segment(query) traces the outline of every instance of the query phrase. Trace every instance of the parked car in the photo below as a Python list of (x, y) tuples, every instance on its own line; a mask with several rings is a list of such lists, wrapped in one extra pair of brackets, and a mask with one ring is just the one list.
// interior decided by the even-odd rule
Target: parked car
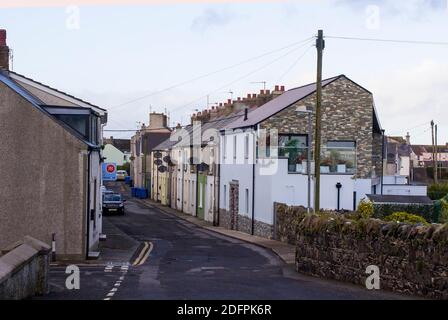
[(125, 211), (125, 208), (124, 203), (127, 201), (123, 199), (123, 198), (121, 194), (112, 193), (108, 193), (103, 195), (103, 214), (112, 213), (116, 213), (122, 215), (124, 215)]
[(117, 181), (124, 181), (127, 176), (128, 176), (126, 171), (124, 170), (117, 170)]

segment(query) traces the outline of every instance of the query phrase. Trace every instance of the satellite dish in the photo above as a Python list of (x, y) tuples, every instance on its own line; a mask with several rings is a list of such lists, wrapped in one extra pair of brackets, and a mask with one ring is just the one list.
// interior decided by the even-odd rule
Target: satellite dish
[(168, 155), (164, 157), (163, 160), (164, 162), (169, 163), (171, 162), (171, 159), (169, 155)]
[(154, 162), (155, 165), (157, 166), (161, 166), (163, 163), (163, 161), (159, 159), (156, 159)]
[(155, 152), (154, 155), (154, 157), (158, 159), (162, 158), (162, 156), (163, 156), (161, 152)]
[(167, 167), (165, 166), (160, 166), (159, 168), (158, 166), (158, 171), (161, 173), (165, 173), (167, 171)]

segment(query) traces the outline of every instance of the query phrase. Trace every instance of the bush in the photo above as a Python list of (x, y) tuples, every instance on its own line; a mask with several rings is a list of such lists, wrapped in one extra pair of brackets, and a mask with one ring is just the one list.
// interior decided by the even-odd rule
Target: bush
[(407, 223), (416, 224), (420, 223), (426, 225), (428, 225), (428, 223), (423, 217), (405, 212), (397, 212), (384, 218), (385, 221), (392, 222)]
[(367, 219), (372, 217), (374, 213), (374, 206), (372, 202), (368, 200), (364, 199), (362, 199), (358, 207), (358, 212), (361, 216), (362, 218)]
[(446, 195), (448, 194), (448, 183), (443, 183), (445, 184), (434, 184), (429, 186), (428, 189), (428, 196), (433, 200), (438, 200), (442, 198)]
[(444, 199), (442, 199), (441, 202), (441, 211), (440, 222), (443, 223), (448, 223), (448, 200)]

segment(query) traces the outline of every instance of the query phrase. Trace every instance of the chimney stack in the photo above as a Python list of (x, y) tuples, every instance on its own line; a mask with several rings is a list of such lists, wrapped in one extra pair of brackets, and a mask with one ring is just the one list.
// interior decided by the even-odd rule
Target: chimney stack
[(406, 136), (406, 143), (407, 145), (411, 145), (411, 141), (410, 140), (411, 138), (409, 132), (408, 132)]
[(10, 52), (9, 48), (6, 43), (7, 35), (7, 34), (6, 30), (2, 29), (0, 29), (0, 68), (4, 69), (9, 70), (9, 64)]

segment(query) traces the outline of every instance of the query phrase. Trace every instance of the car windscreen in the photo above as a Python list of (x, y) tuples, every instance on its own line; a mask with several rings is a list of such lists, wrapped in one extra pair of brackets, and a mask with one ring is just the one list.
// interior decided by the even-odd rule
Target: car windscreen
[(104, 201), (121, 201), (121, 195), (111, 194), (106, 194), (104, 197)]

